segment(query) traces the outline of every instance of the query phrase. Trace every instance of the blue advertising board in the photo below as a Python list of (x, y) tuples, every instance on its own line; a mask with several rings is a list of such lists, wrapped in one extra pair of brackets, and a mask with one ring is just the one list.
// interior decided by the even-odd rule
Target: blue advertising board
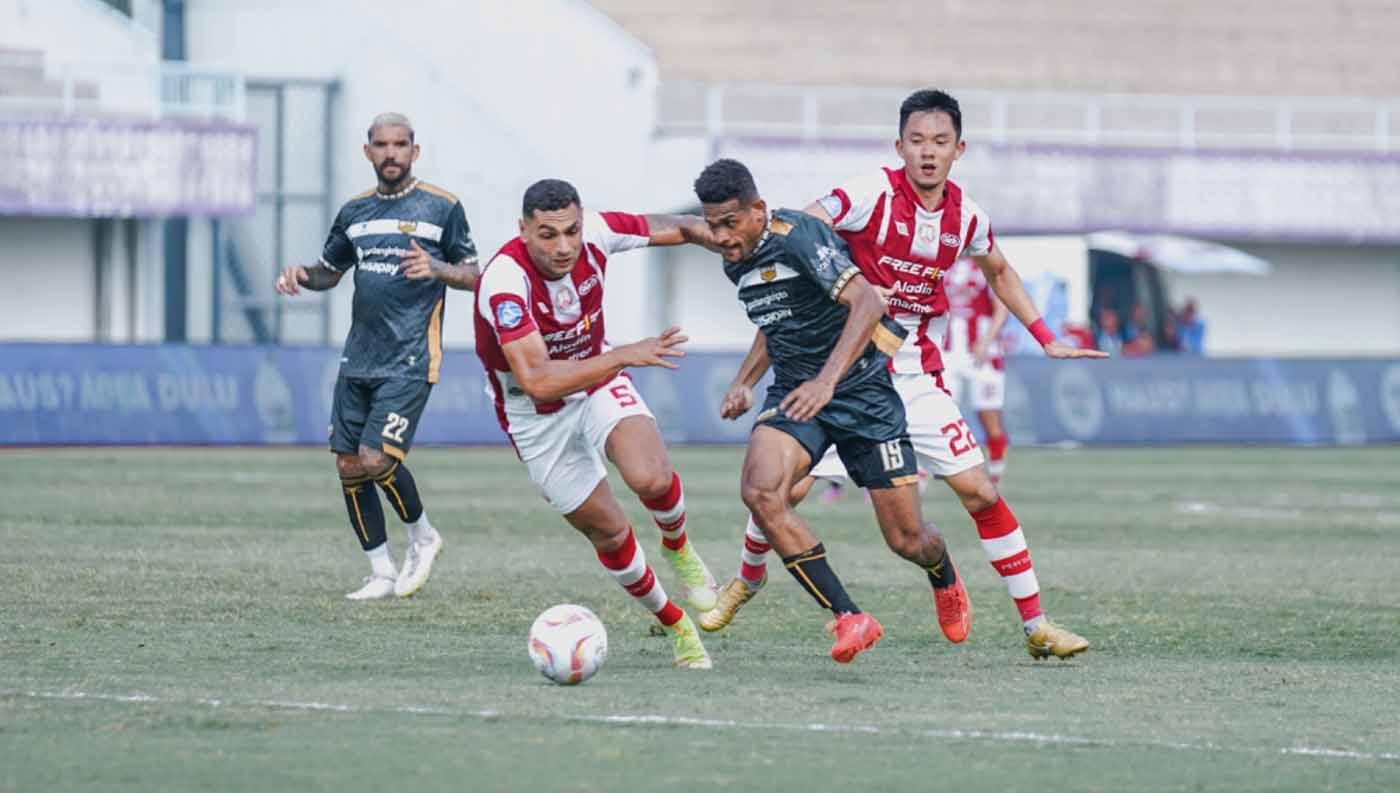
[[(1146, 359), (1062, 362), (1016, 357), (1008, 362), (1006, 423), (1015, 443), (1248, 443), (1349, 444), (1400, 442), (1400, 360), (1215, 359), (1161, 357)], [(0, 444), (322, 444), (326, 440), (331, 396), (339, 361), (337, 350), (318, 348), (0, 344)], [(748, 421), (721, 421), (717, 408), (741, 356), (727, 353), (690, 353), (676, 370), (644, 369), (631, 372), (670, 442), (739, 443), (747, 436)], [(449, 352), (417, 434), (418, 444), (505, 444), (479, 365), (471, 351)]]

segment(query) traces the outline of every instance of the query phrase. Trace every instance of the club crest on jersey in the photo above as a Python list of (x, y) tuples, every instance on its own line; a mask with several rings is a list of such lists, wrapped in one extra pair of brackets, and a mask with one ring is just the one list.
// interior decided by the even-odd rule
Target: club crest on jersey
[(775, 267), (770, 267), (763, 269), (760, 273), (760, 277), (762, 281), (767, 282), (773, 281), (777, 275)]
[(959, 236), (950, 232), (942, 234), (940, 238), (940, 242), (943, 246), (955, 248), (959, 247), (961, 242)]
[(417, 221), (411, 220), (400, 220), (397, 227), (400, 232), (406, 234), (413, 234), (417, 229), (418, 225)]
[(575, 298), (572, 292), (565, 290), (561, 290), (554, 295), (555, 303), (559, 313), (566, 313), (574, 306)]
[(518, 303), (511, 301), (503, 301), (496, 306), (495, 312), (498, 324), (502, 328), (507, 330), (516, 328), (522, 323), (524, 316), (523, 308)]

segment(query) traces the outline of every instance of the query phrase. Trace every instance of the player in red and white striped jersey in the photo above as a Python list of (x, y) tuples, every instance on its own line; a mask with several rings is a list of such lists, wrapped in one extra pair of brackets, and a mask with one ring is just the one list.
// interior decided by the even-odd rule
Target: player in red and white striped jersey
[(944, 382), (956, 402), (966, 399), (977, 415), (986, 436), (987, 471), (993, 483), (999, 485), (1005, 470), (1009, 440), (1005, 432), (1002, 414), (1005, 397), (1005, 380), (1000, 335), (1009, 316), (1008, 310), (992, 291), (981, 269), (968, 257), (958, 259), (942, 280), (948, 297), (948, 326), (942, 346)]
[(712, 665), (691, 619), (666, 596), (607, 481), (604, 456), (614, 463), (625, 481), (652, 513), (662, 535), (662, 551), (681, 580), (692, 605), (703, 611), (714, 607), (716, 584), (685, 533), (686, 516), (681, 481), (673, 470), (654, 418), (624, 370), (630, 366), (676, 367), (668, 358), (684, 355), (676, 346), (687, 339), (674, 327), (659, 336), (614, 349), (605, 340), (603, 294), (609, 255), (641, 247), (708, 241), (709, 230), (698, 217), (583, 212), (576, 189), (562, 180), (542, 180), (524, 193), (520, 236), (506, 244), (486, 266), (476, 287), (476, 350), (485, 370), (500, 422), (546, 500), (591, 541), (602, 564), (673, 635), (676, 666), (706, 670)]
[[(1107, 357), (1101, 353), (1076, 349), (1055, 340), (1015, 272), (996, 245), (987, 213), (949, 179), (950, 168), (964, 152), (960, 109), (955, 99), (942, 91), (927, 90), (915, 92), (901, 104), (899, 135), (895, 147), (904, 165), (854, 179), (807, 208), (808, 212), (830, 223), (850, 247), (852, 257), (868, 280), (887, 291), (889, 314), (911, 331), (891, 364), (895, 384), (904, 400), (910, 433), (921, 467), (948, 482), (972, 517), (989, 560), (1005, 582), (1020, 613), (1030, 654), (1039, 660), (1053, 654), (1064, 659), (1088, 648), (1086, 640), (1047, 620), (1040, 607), (1039, 588), (1020, 525), (986, 472), (980, 448), (944, 385), (941, 346), (950, 316), (944, 278), (959, 256), (970, 256), (983, 272), (993, 292), (1032, 332), (1051, 358)], [(702, 616), (702, 628), (722, 628), (763, 583), (765, 540), (750, 518), (739, 575), (724, 586), (716, 609)], [(751, 389), (768, 366), (759, 336), (725, 399), (721, 415), (736, 417), (752, 402)], [(940, 624), (949, 640), (960, 641), (966, 634), (949, 628), (971, 612), (960, 585), (961, 603), (953, 602), (951, 586), (937, 602)], [(813, 464), (806, 486), (817, 477), (847, 478), (838, 458), (824, 459)], [(800, 500), (807, 488), (794, 489), (794, 498)]]

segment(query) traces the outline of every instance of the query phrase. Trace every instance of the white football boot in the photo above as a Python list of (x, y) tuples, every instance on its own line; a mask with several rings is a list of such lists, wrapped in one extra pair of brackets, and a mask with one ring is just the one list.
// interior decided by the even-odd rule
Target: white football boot
[(371, 575), (364, 578), (364, 584), (359, 590), (346, 594), (347, 599), (356, 601), (381, 599), (393, 596), (395, 587), (395, 579), (391, 577)]
[(399, 597), (410, 597), (417, 593), (427, 582), (434, 562), (443, 547), (443, 539), (439, 533), (434, 532), (433, 537), (426, 540), (420, 539), (410, 543), (404, 562), (393, 585), (393, 594)]

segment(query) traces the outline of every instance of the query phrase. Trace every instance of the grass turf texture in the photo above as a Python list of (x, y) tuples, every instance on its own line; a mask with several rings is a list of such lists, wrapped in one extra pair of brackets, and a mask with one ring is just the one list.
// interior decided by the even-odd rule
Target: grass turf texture
[[(950, 646), (938, 634), (923, 573), (886, 552), (861, 497), (803, 507), (856, 600), (884, 622), (886, 639), (848, 668), (830, 662), (822, 614), (770, 557), (771, 584), (724, 634), (705, 637), (717, 668), (708, 674), (672, 671), (668, 639), (648, 636), (648, 617), (604, 574), (586, 543), (539, 499), (510, 450), (417, 450), (410, 464), (447, 546), (428, 587), (414, 600), (353, 604), (342, 599), (368, 569), (347, 524), (329, 454), (312, 450), (157, 450), (17, 451), (0, 456), (5, 505), (0, 513), (0, 790), (190, 791), (349, 790), (822, 790), (1400, 790), (1400, 620), (1393, 566), (1400, 557), (1400, 473), (1395, 450), (1270, 449), (1014, 450), (1005, 494), (1025, 526), (1049, 614), (1090, 638), (1094, 648), (1079, 660), (1033, 663), (1025, 653), (1013, 605), (981, 553), (971, 521), (939, 483), (925, 496), (925, 513), (942, 525), (974, 603), (974, 630), (966, 645)], [(691, 535), (721, 580), (734, 572), (744, 515), (736, 497), (739, 449), (673, 449), (687, 487)], [(524, 635), (537, 612), (564, 600), (592, 607), (610, 629), (610, 659), (594, 681), (571, 689), (547, 684), (528, 663)], [(647, 515), (631, 496), (623, 498), (659, 576), (675, 592)], [(403, 529), (387, 509), (396, 558), (403, 549)]]

